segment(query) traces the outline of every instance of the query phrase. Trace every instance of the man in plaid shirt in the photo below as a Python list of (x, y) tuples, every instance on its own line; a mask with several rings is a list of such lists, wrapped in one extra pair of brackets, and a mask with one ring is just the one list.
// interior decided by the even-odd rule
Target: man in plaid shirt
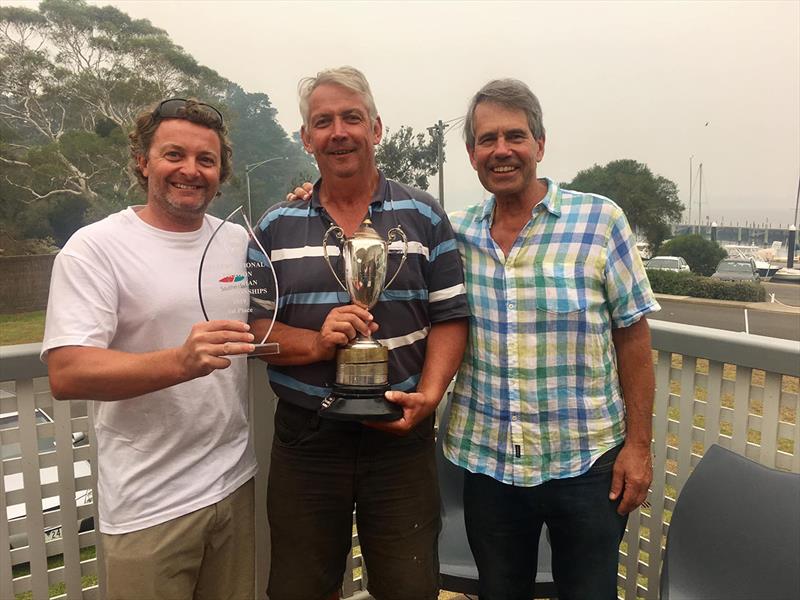
[(545, 137), (539, 101), (525, 84), (508, 78), (488, 83), (472, 98), (464, 128), (468, 153), (483, 186), (495, 195), (483, 203), (450, 216), (464, 264), (471, 312), (469, 344), (455, 385), (445, 446), (446, 457), (466, 470), (464, 493), (466, 528), (480, 575), (480, 600), (529, 600), (536, 572), (538, 541), (543, 523), (547, 523), (551, 536), (553, 571), (560, 598), (616, 598), (617, 554), (629, 513), (645, 501), (652, 476), (650, 443), (654, 382), (649, 329), (644, 315), (659, 309), (636, 250), (634, 236), (620, 207), (602, 196), (565, 190), (549, 179), (537, 179), (535, 168), (544, 155)]

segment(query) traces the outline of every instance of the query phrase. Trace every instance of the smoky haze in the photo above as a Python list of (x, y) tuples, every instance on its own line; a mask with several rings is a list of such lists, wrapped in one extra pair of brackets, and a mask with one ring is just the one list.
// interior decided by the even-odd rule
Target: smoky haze
[[(199, 61), (252, 92), (265, 92), (278, 110), (278, 121), (290, 133), (300, 128), (296, 91), (297, 80), (327, 67), (350, 64), (364, 71), (371, 83), (384, 124), (394, 131), (404, 124), (422, 132), (440, 119), (447, 121), (463, 115), (470, 96), (489, 79), (510, 76), (524, 80), (541, 99), (547, 131), (546, 154), (538, 172), (559, 181), (570, 181), (579, 170), (621, 158), (636, 159), (679, 185), (681, 202), (688, 204), (689, 164), (703, 164), (703, 220), (788, 224), (793, 220), (800, 166), (800, 3), (796, 2), (410, 2), (339, 2), (135, 1), (108, 1), (134, 18), (147, 18)], [(459, 129), (453, 128), (446, 134), (445, 197), (447, 209), (462, 208), (487, 196), (469, 165)], [(693, 221), (698, 222), (698, 181), (694, 182)], [(432, 178), (430, 191), (437, 195), (438, 181)]]

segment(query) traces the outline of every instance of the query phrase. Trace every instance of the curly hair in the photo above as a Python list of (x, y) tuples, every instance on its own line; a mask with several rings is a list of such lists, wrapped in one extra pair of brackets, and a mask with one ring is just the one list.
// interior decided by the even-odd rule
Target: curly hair
[(212, 107), (195, 99), (187, 99), (184, 106), (178, 109), (175, 116), (164, 117), (158, 112), (163, 102), (156, 103), (146, 109), (137, 116), (134, 129), (129, 134), (130, 162), (128, 167), (146, 192), (148, 183), (138, 163), (138, 157), (147, 157), (155, 134), (161, 122), (170, 118), (179, 118), (207, 127), (215, 131), (219, 137), (221, 148), (220, 183), (224, 182), (230, 177), (232, 170), (232, 145), (228, 136), (228, 131), (219, 113)]

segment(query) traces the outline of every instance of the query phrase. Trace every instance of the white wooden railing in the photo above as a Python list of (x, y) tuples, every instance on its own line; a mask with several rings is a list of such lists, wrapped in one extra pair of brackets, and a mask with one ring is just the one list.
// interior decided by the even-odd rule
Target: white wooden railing
[(648, 499), (652, 507), (632, 512), (620, 553), (620, 572), (618, 582), (621, 597), (630, 600), (638, 597), (656, 599), (664, 544), (676, 499), (691, 471), (711, 444), (716, 443), (767, 466), (800, 473), (800, 432), (798, 428), (798, 377), (800, 373), (800, 343), (791, 341), (651, 320), (655, 358), (656, 391), (653, 424), (654, 477)]
[[(656, 598), (663, 544), (676, 498), (691, 470), (711, 443), (718, 443), (770, 467), (800, 472), (800, 435), (797, 424), (800, 345), (796, 342), (653, 321), (653, 345), (656, 356), (656, 397), (653, 446), (655, 475), (649, 498), (652, 508), (632, 513), (620, 554), (620, 598)], [(96, 504), (76, 503), (76, 492), (91, 489), (96, 496), (94, 475), (75, 478), (74, 464), (86, 461), (96, 465), (94, 434), (85, 402), (55, 403), (49, 393), (45, 366), (38, 361), (38, 344), (0, 347), (0, 414), (19, 412), (19, 427), (0, 430), (1, 445), (20, 443), (23, 456), (0, 462), (0, 509), (4, 517), (0, 525), (0, 598), (102, 598), (104, 586), (102, 562), (93, 556), (102, 552), (94, 531), (78, 532), (78, 522), (94, 515)], [(256, 486), (256, 527), (257, 579), (253, 596), (263, 598), (269, 562), (268, 528), (265, 511), (274, 400), (268, 388), (263, 364), (252, 360), (250, 371), (251, 420), (260, 468)], [(341, 597), (355, 600), (367, 597), (365, 573), (355, 537), (350, 558)], [(26, 506), (26, 517), (8, 522), (5, 508), (22, 503)], [(10, 492), (3, 483), (10, 476), (22, 473), (25, 488)], [(58, 468), (58, 483), (41, 483), (40, 470), (54, 466)], [(60, 496), (60, 509), (42, 512), (42, 498)], [(11, 536), (27, 535), (28, 546), (9, 550)], [(39, 453), (38, 440), (55, 438), (55, 450)], [(36, 424), (34, 409), (43, 409), (55, 422)], [(45, 539), (45, 530), (61, 525), (61, 539)], [(74, 447), (72, 433), (85, 433), (90, 443)]]

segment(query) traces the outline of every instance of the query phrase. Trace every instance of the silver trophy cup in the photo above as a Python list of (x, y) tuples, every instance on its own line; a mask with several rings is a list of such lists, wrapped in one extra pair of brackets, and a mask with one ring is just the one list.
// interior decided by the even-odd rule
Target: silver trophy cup
[[(365, 219), (350, 239), (346, 239), (342, 229), (334, 225), (325, 232), (322, 243), (324, 257), (332, 273), (342, 288), (348, 292), (352, 303), (369, 310), (376, 304), (382, 291), (393, 282), (406, 260), (408, 249), (407, 238), (399, 227), (391, 228), (387, 234), (388, 241), (383, 240), (372, 227), (369, 219)], [(377, 421), (393, 421), (402, 417), (402, 408), (384, 399), (384, 392), (388, 390), (388, 349), (370, 336), (365, 336), (359, 333), (355, 339), (337, 351), (336, 362), (336, 380), (331, 394), (323, 401), (319, 416), (333, 419), (352, 421), (372, 420)], [(344, 283), (331, 264), (328, 252), (327, 242), (330, 235), (335, 235), (342, 243), (342, 256), (344, 263)], [(400, 264), (392, 277), (386, 282), (389, 243), (400, 239), (403, 244), (403, 252)]]

